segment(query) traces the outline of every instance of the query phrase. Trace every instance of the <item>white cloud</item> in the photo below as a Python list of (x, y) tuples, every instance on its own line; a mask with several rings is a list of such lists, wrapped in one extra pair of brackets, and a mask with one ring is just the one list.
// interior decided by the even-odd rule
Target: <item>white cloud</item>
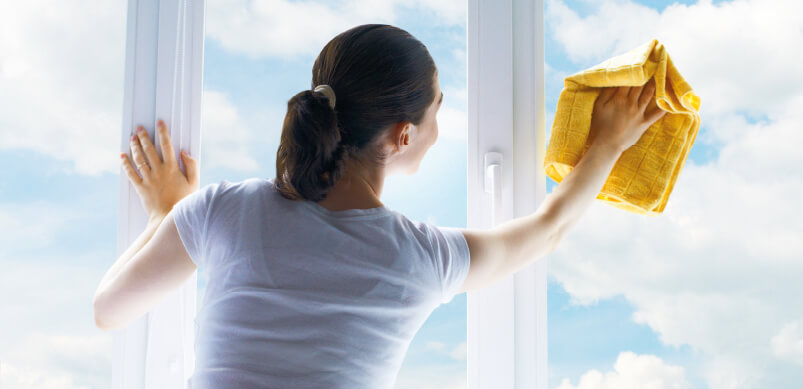
[(626, 51), (643, 43), (645, 32), (653, 32), (659, 15), (655, 9), (630, 2), (614, 1), (599, 2), (597, 12), (584, 18), (560, 0), (547, 0), (545, 6), (545, 20), (548, 28), (545, 32), (562, 45), (570, 60), (577, 62), (595, 61), (607, 58), (610, 52)]
[[(701, 97), (702, 126), (695, 148), (704, 140), (720, 146), (717, 158), (701, 166), (687, 160), (663, 214), (654, 218), (635, 215), (597, 202), (551, 256), (550, 271), (569, 292), (574, 303), (587, 304), (621, 294), (635, 307), (634, 321), (649, 325), (666, 345), (688, 345), (707, 356), (698, 368), (711, 389), (791, 386), (799, 379), (782, 365), (797, 358), (792, 327), (781, 327), (798, 319), (803, 305), (791, 296), (802, 296), (803, 220), (795, 215), (803, 215), (803, 154), (799, 150), (802, 139), (803, 74), (796, 68), (803, 58), (803, 52), (787, 48), (803, 46), (803, 13), (794, 10), (798, 3), (767, 1), (737, 1), (715, 5), (703, 1), (693, 6), (671, 5), (659, 15), (627, 1), (600, 2), (598, 12), (581, 19), (557, 0), (548, 4), (556, 21), (552, 29), (565, 32), (557, 37), (578, 61), (600, 61), (624, 51), (654, 36), (664, 43), (680, 71)], [(750, 124), (743, 115), (764, 116), (760, 123)], [(580, 34), (596, 30), (587, 47)]]
[(443, 109), (447, 103), (454, 104), (458, 106), (463, 107), (467, 106), (468, 98), (467, 87), (465, 86), (458, 88), (451, 86), (444, 86), (441, 91), (444, 95), (444, 107), (440, 108)]
[(259, 169), (259, 163), (250, 155), (248, 147), (252, 142), (253, 131), (249, 129), (240, 116), (236, 107), (228, 99), (224, 93), (206, 89), (203, 93), (203, 99), (201, 116), (202, 130), (202, 154), (207, 157), (208, 161), (201, 161), (205, 168), (223, 167), (235, 170), (252, 172)]
[(14, 260), (17, 255), (21, 254), (28, 255), (33, 250), (50, 245), (56, 240), (57, 234), (72, 226), (88, 219), (87, 215), (66, 208), (62, 205), (39, 201), (31, 202), (7, 202), (0, 204), (0, 261), (4, 262)]
[[(797, 200), (803, 195), (802, 165), (782, 171), (764, 170), (767, 174), (763, 181), (745, 178), (746, 172), (718, 163), (700, 166), (688, 162), (676, 184), (664, 215), (649, 219), (624, 212), (607, 205), (595, 204), (551, 257), (550, 270), (569, 292), (575, 302), (588, 303), (617, 295), (624, 295), (636, 308), (634, 321), (649, 325), (666, 345), (687, 344), (710, 355), (712, 361), (728, 357), (741, 367), (733, 375), (756, 376), (771, 359), (769, 340), (775, 334), (780, 323), (795, 319), (801, 310), (800, 302), (788, 297), (803, 295), (803, 286), (799, 282), (803, 269), (803, 245), (800, 241), (803, 221), (788, 215), (803, 214), (803, 209)], [(761, 160), (752, 160), (759, 167), (764, 166)]]
[[(762, 373), (756, 367), (756, 361), (750, 361), (730, 355), (719, 355), (705, 362), (704, 368), (706, 373), (705, 379), (708, 388), (725, 388), (730, 389), (753, 388), (758, 388), (762, 389), (767, 388), (792, 387), (792, 383), (799, 381), (799, 374), (791, 375), (787, 375), (786, 378), (780, 377), (762, 377)], [(771, 383), (773, 379), (780, 379), (780, 385)]]
[[(60, 258), (49, 258), (45, 259), (35, 256), (10, 260), (4, 258), (0, 280), (0, 304), (6, 316), (15, 319), (3, 321), (0, 336), (0, 355), (9, 350), (15, 342), (21, 341), (24, 334), (31, 332), (54, 333), (59, 330), (69, 332), (95, 328), (91, 303), (94, 292), (106, 268), (77, 263), (86, 261), (86, 258), (75, 258), (74, 254)], [(115, 258), (95, 258), (97, 263), (111, 262)], [(96, 253), (83, 253), (84, 257), (96, 257)]]
[(467, 140), (468, 124), (467, 112), (463, 110), (449, 107), (444, 104), (439, 110), (437, 114), (438, 130), (438, 136), (447, 139), (461, 141)]
[(453, 57), (455, 61), (461, 63), (465, 63), (467, 60), (467, 52), (465, 48), (457, 48), (452, 50)]
[(28, 389), (32, 388), (43, 389), (87, 389), (87, 386), (78, 386), (69, 374), (53, 374), (53, 372), (45, 372), (35, 367), (20, 367), (8, 363), (0, 362), (0, 387), (11, 389)]
[(413, 367), (404, 365), (400, 370), (394, 386), (395, 389), (465, 389), (467, 386), (467, 379), (464, 365), (422, 365)]
[(463, 25), (466, 20), (466, 8), (464, 0), (423, 0), (411, 1), (393, 0), (389, 1), (351, 0), (340, 2), (274, 0), (254, 1), (239, 0), (233, 1), (213, 0), (207, 3), (207, 20), (206, 29), (207, 37), (216, 40), (226, 49), (246, 54), (253, 57), (272, 56), (284, 58), (303, 55), (317, 55), (327, 42), (340, 33), (357, 25), (371, 23), (394, 24), (398, 8), (405, 7), (430, 11), (444, 24)]
[(35, 333), (27, 336), (13, 350), (6, 350), (0, 358), (3, 362), (0, 368), (0, 387), (13, 389), (44, 388), (97, 388), (110, 386), (111, 368), (112, 335), (108, 333), (82, 336), (49, 335)]
[(673, 4), (660, 13), (651, 8), (628, 1), (598, 1), (597, 11), (583, 19), (560, 0), (547, 0), (546, 5), (547, 33), (552, 35), (565, 49), (570, 59), (587, 67), (629, 50), (653, 38), (663, 43), (678, 70), (701, 97), (701, 114), (715, 117), (731, 112), (765, 113), (771, 117), (782, 110), (780, 106), (790, 97), (799, 95), (803, 87), (803, 72), (799, 71), (799, 64), (803, 62), (803, 51), (795, 49), (803, 46), (803, 3), (780, 0), (742, 0), (712, 4), (707, 0), (693, 5)]
[[(4, 27), (0, 39), (0, 121), (0, 150), (16, 149), (31, 150), (68, 163), (69, 169), (81, 174), (119, 173), (118, 149), (120, 144), (126, 20), (126, 3), (97, 1), (85, 7), (76, 7), (74, 2), (55, 2), (33, 0), (22, 2), (0, 2), (0, 24)], [(226, 2), (218, 0), (208, 2), (206, 32), (208, 38), (217, 40), (226, 49), (254, 55), (272, 55), (286, 59), (295, 55), (317, 55), (323, 45), (338, 33), (362, 23), (392, 23), (400, 9), (417, 7), (432, 11), (438, 21), (447, 24), (465, 24), (465, 3), (457, 0), (441, 1), (428, 0), (379, 2), (367, 0), (351, 0), (341, 3), (279, 0)], [(204, 147), (217, 150), (210, 159), (218, 158), (213, 164), (253, 172), (255, 162), (250, 156), (237, 153), (243, 149), (227, 150), (205, 142)], [(224, 142), (240, 142), (246, 132), (228, 127), (232, 134), (203, 134), (210, 141), (224, 136)], [(208, 106), (217, 102), (204, 102)], [(219, 126), (212, 122), (208, 127)]]
[(72, 168), (79, 173), (93, 175), (120, 170), (117, 155), (120, 142), (120, 135), (125, 39), (125, 2), (98, 1), (79, 7), (72, 2), (33, 0), (21, 2), (0, 2), (0, 25), (4, 26), (0, 40), (0, 149), (23, 149), (35, 151), (72, 164)]
[(658, 357), (651, 355), (640, 355), (629, 352), (621, 352), (614, 365), (614, 370), (603, 374), (597, 370), (591, 370), (582, 375), (577, 385), (572, 385), (569, 379), (564, 379), (556, 389), (675, 389), (692, 388), (686, 380), (683, 367), (666, 364)]
[(429, 350), (444, 351), (446, 347), (446, 344), (442, 342), (438, 341), (430, 341), (426, 343), (426, 349)]
[(412, 2), (396, 0), (397, 4), (406, 5), (411, 8), (418, 8), (426, 11), (430, 11), (434, 13), (442, 24), (449, 25), (465, 25), (467, 21), (467, 1), (463, 0), (419, 0)]
[(774, 354), (779, 358), (785, 359), (794, 362), (803, 366), (803, 320), (799, 320), (788, 323), (780, 330), (778, 334), (771, 339), (772, 347)]
[(426, 350), (434, 350), (441, 354), (446, 355), (457, 361), (465, 361), (467, 357), (467, 342), (461, 342), (456, 345), (449, 350), (448, 347), (445, 343), (438, 341), (429, 341), (426, 345)]
[(446, 139), (464, 142), (467, 140), (468, 128), (468, 118), (466, 109), (468, 100), (467, 89), (465, 86), (458, 88), (446, 86), (448, 87), (442, 87), (442, 92), (444, 96), (444, 101), (441, 107), (438, 111), (437, 116), (439, 138), (442, 137)]
[(81, 250), (77, 251), (62, 246), (65, 237), (75, 225), (86, 224), (87, 216), (51, 203), (38, 202), (34, 203), (0, 203), (0, 306), (4, 319), (0, 321), (0, 388), (71, 388), (108, 387), (110, 378), (111, 334), (95, 329), (91, 302), (94, 291), (107, 267), (97, 265), (111, 262), (113, 254), (100, 251)]
[[(22, 148), (42, 153), (52, 157), (70, 162), (78, 173), (91, 175), (120, 172), (117, 154), (119, 147), (124, 63), (126, 8), (122, 2), (98, 2), (84, 9), (68, 2), (31, 1), (27, 2), (3, 2), (0, 6), (0, 23), (9, 33), (0, 34), (0, 104), (0, 149)], [(205, 90), (203, 105), (204, 149), (208, 151), (209, 166), (223, 166), (238, 170), (253, 171), (257, 165), (246, 149), (250, 133), (235, 109), (221, 93)]]
[(66, 256), (60, 260), (43, 261), (37, 258), (29, 258), (25, 261), (3, 263), (3, 270), (0, 274), (0, 303), (5, 317), (14, 318), (0, 323), (0, 358), (4, 367), (0, 371), (0, 388), (75, 388), (108, 387), (111, 376), (111, 334), (95, 329), (91, 304), (94, 291), (105, 269), (75, 264), (75, 259)]
[(455, 346), (451, 351), (447, 354), (454, 359), (460, 361), (466, 360), (467, 356), (467, 342), (464, 341)]

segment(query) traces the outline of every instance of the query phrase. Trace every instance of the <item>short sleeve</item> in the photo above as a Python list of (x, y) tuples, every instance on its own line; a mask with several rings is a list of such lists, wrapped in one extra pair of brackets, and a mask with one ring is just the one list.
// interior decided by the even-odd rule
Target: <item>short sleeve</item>
[(442, 294), (442, 305), (450, 302), (457, 293), (467, 276), (469, 269), (470, 260), (469, 249), (465, 238), (460, 229), (451, 227), (444, 227), (430, 226), (433, 235), (432, 241), (436, 262), (436, 267), (439, 272), (439, 276), (441, 280)]
[(205, 186), (183, 198), (173, 206), (172, 212), (178, 233), (186, 250), (194, 263), (199, 267), (204, 266), (205, 258), (205, 244), (207, 240), (207, 228), (210, 212), (210, 207), (221, 183), (213, 183)]

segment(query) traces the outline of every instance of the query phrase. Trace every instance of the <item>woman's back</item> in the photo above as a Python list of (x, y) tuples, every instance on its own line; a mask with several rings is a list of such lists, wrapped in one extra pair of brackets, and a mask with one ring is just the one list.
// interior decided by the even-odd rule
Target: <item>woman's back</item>
[(392, 387), (410, 341), (428, 316), (439, 304), (450, 301), (464, 280), (469, 268), (469, 251), (463, 235), (456, 229), (439, 227), (413, 221), (385, 207), (331, 211), (311, 201), (292, 201), (281, 196), (275, 189), (272, 180), (254, 178), (235, 183), (224, 181), (208, 185), (179, 202), (174, 208), (176, 226), (189, 254), (209, 280), (196, 323), (196, 371), (190, 382), (193, 388), (222, 387)]

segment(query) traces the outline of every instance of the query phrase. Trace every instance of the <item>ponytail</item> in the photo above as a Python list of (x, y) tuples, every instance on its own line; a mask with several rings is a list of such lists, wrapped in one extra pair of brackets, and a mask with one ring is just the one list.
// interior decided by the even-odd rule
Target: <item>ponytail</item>
[(304, 199), (314, 201), (323, 200), (329, 190), (343, 173), (348, 146), (342, 142), (342, 136), (337, 124), (337, 112), (330, 104), (330, 100), (326, 94), (305, 90), (292, 97), (288, 102), (287, 112), (283, 124), (281, 139), (276, 161), (277, 171), (282, 173), (276, 177), (276, 189), (286, 198), (296, 200)]

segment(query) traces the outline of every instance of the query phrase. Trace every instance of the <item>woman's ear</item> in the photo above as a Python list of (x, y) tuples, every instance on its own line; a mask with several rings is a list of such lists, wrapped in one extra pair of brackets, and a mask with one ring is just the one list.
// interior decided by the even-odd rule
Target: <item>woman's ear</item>
[(414, 134), (411, 134), (411, 131), (415, 131), (415, 127), (408, 121), (404, 121), (396, 124), (391, 132), (391, 137), (393, 145), (394, 151), (401, 152), (404, 147), (409, 145), (412, 141)]

